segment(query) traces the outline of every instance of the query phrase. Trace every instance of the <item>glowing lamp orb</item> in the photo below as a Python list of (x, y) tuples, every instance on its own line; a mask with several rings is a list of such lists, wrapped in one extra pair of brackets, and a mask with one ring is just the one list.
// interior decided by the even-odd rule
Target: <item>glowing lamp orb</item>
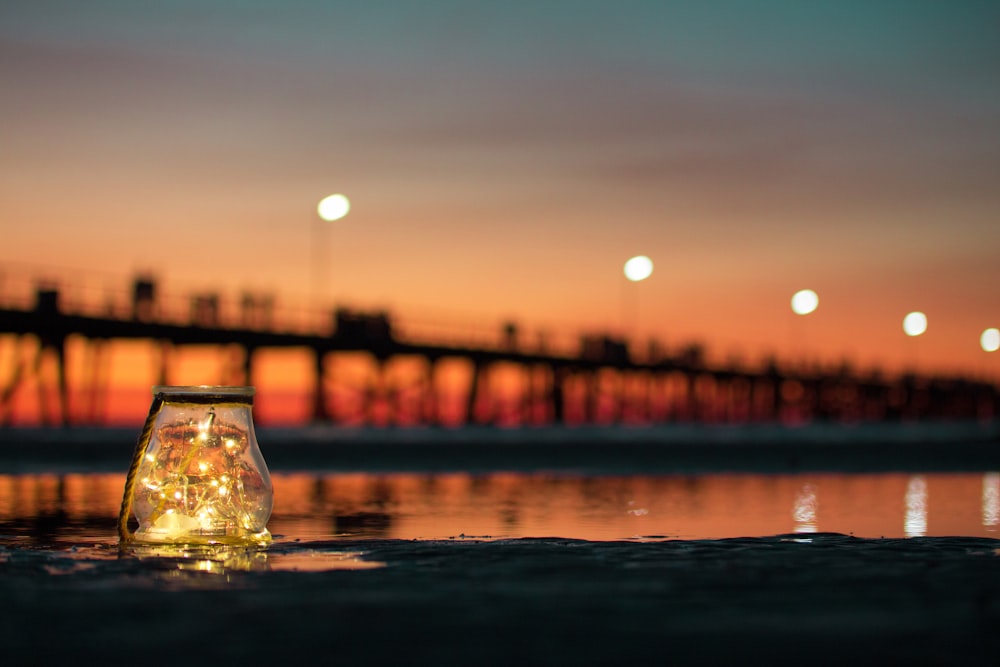
[(653, 270), (653, 264), (651, 259), (643, 255), (630, 258), (624, 265), (624, 274), (627, 279), (634, 282), (642, 281), (650, 276)]
[(333, 194), (322, 199), (317, 206), (319, 217), (325, 221), (330, 222), (343, 218), (350, 211), (350, 203), (347, 197), (342, 194)]
[(817, 309), (819, 301), (818, 296), (815, 291), (808, 289), (804, 289), (797, 292), (792, 296), (791, 303), (791, 307), (794, 313), (800, 315), (806, 315), (812, 313)]
[(1000, 349), (1000, 329), (994, 328), (988, 328), (982, 332), (980, 339), (980, 344), (983, 350), (987, 352), (994, 352)]
[(908, 313), (904, 318), (903, 323), (903, 329), (905, 334), (912, 337), (919, 336), (926, 332), (927, 328), (927, 318), (925, 314), (918, 311)]

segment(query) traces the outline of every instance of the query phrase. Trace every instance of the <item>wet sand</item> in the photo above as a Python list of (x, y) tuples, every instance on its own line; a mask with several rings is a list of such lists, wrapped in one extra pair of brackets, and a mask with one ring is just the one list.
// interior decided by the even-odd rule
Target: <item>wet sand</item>
[(53, 544), (46, 549), (0, 546), (0, 635), (6, 664), (50, 664), (84, 660), (139, 661), (143, 664), (233, 664), (234, 660), (353, 664), (727, 664), (733, 662), (947, 664), (994, 659), (1000, 646), (1000, 541), (974, 538), (856, 539), (836, 534), (700, 541), (590, 542), (556, 539), (413, 541), (278, 542), (256, 560), (211, 568), (184, 559), (119, 557), (114, 546)]

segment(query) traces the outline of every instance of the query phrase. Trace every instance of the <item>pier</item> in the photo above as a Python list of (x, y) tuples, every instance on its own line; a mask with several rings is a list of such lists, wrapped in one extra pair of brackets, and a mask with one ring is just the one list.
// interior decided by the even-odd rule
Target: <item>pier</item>
[[(410, 333), (388, 312), (330, 308), (318, 322), (303, 325), (278, 316), (273, 297), (247, 294), (230, 301), (215, 293), (197, 293), (180, 300), (187, 308), (168, 308), (155, 279), (139, 276), (112, 298), (91, 298), (87, 304), (66, 299), (67, 286), (51, 282), (37, 282), (28, 296), (6, 298), (0, 288), (0, 335), (37, 340), (30, 357), (17, 351), (7, 377), (0, 377), (0, 424), (10, 420), (12, 400), (31, 383), (43, 394), (43, 421), (52, 425), (100, 420), (70, 414), (66, 351), (71, 336), (88, 349), (82, 384), (93, 387), (102, 373), (102, 350), (110, 341), (145, 340), (160, 348), (160, 382), (170, 384), (170, 351), (187, 346), (215, 346), (232, 362), (219, 384), (247, 383), (253, 375), (255, 357), (260, 350), (290, 348), (307, 351), (313, 361), (312, 421), (428, 425), (448, 423), (520, 425), (583, 424), (878, 422), (900, 420), (986, 420), (994, 418), (1000, 407), (1000, 393), (995, 385), (978, 379), (912, 374), (893, 376), (841, 367), (833, 370), (782, 366), (776, 361), (755, 368), (709, 365), (697, 345), (668, 351), (652, 343), (639, 351), (618, 335), (582, 334), (571, 349), (548, 349), (542, 340), (527, 345), (515, 323), (499, 323), (493, 340), (471, 343)], [(445, 396), (437, 375), (444, 362), (458, 362), (467, 369), (458, 409), (445, 418), (441, 406), (457, 399)], [(345, 379), (331, 371), (340, 357), (365, 358), (365, 378)], [(411, 370), (405, 377), (387, 370), (404, 359)], [(336, 395), (348, 392), (356, 397), (349, 406), (338, 405)]]

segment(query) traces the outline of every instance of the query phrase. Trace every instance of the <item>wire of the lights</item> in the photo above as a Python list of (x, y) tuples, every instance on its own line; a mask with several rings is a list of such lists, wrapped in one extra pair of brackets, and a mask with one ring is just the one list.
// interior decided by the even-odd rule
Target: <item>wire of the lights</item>
[(119, 514), (117, 527), (120, 544), (129, 543), (134, 537), (134, 533), (129, 530), (128, 519), (131, 512), (137, 471), (146, 454), (149, 444), (154, 424), (164, 402), (162, 394), (155, 394), (146, 420), (138, 438), (129, 469), (127, 473), (123, 496)]

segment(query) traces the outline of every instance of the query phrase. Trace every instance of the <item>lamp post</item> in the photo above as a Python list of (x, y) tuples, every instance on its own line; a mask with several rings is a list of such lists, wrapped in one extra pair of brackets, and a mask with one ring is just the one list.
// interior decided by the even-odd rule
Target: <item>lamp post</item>
[(313, 232), (311, 254), (312, 263), (310, 280), (311, 300), (311, 307), (319, 307), (321, 292), (325, 293), (328, 277), (326, 270), (328, 259), (326, 255), (327, 238), (326, 229), (326, 223), (337, 221), (346, 216), (350, 209), (350, 202), (346, 196), (338, 193), (330, 195), (320, 200), (317, 206), (318, 219), (313, 221), (311, 228)]
[[(624, 285), (623, 298), (623, 326), (627, 333), (630, 328), (637, 335), (639, 324), (639, 300), (638, 285), (634, 290), (634, 295), (629, 295), (629, 283), (638, 283), (648, 278), (653, 272), (653, 262), (648, 256), (638, 255), (632, 257), (625, 262), (623, 269), (624, 275), (628, 282)], [(630, 296), (634, 298), (629, 309)]]
[[(797, 317), (803, 317), (812, 313), (818, 308), (819, 300), (817, 293), (811, 289), (801, 289), (793, 294), (790, 301), (791, 310)], [(795, 337), (795, 331), (792, 332), (792, 340), (798, 339), (802, 342), (803, 354), (807, 354), (805, 342), (806, 338), (805, 331), (805, 327), (801, 325), (799, 335)]]
[[(326, 268), (328, 261), (326, 256), (327, 236), (327, 224), (341, 219), (346, 216), (350, 209), (350, 202), (345, 195), (337, 193), (328, 196), (319, 201), (317, 208), (318, 219), (313, 221), (313, 230), (311, 304), (314, 311), (320, 311), (320, 291), (325, 296), (328, 279)], [(317, 348), (315, 356), (315, 369), (316, 386), (313, 396), (313, 419), (317, 421), (325, 420), (331, 413), (327, 394), (324, 388), (324, 354)], [(324, 311), (322, 315), (329, 324), (329, 314)], [(320, 324), (319, 331), (323, 331), (327, 325)]]
[[(926, 314), (920, 311), (911, 311), (903, 319), (902, 327), (905, 335), (915, 340), (926, 332), (928, 325), (928, 320)], [(916, 345), (914, 343), (914, 348), (912, 360), (914, 367), (914, 373), (917, 371), (916, 367), (919, 362)]]
[[(984, 330), (980, 337), (980, 346), (984, 352), (991, 353), (1000, 350), (1000, 329), (991, 327)], [(992, 374), (987, 369), (986, 376), (989, 378)]]

